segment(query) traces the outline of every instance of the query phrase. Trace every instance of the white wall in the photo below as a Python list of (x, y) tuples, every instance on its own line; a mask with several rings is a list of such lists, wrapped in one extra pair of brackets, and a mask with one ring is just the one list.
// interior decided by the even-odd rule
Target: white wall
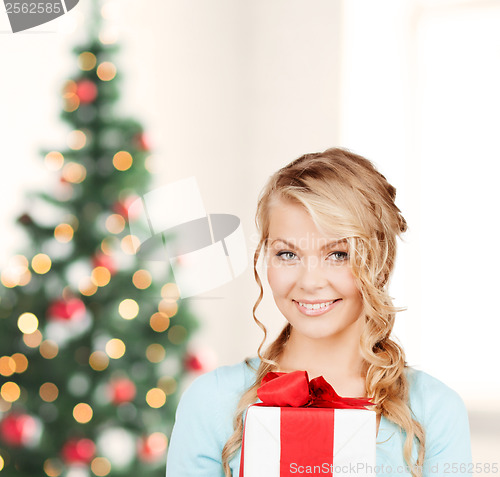
[(345, 2), (342, 75), (342, 123), (341, 142), (372, 158), (395, 184), (398, 190), (397, 202), (411, 227), (401, 247), (391, 292), (400, 306), (408, 306), (408, 311), (399, 314), (395, 332), (404, 345), (409, 363), (439, 378), (461, 394), (469, 410), (474, 463), (486, 470), (485, 464), (498, 463), (500, 400), (498, 337), (500, 329), (497, 301), (499, 259), (496, 242), (499, 233), (498, 216), (498, 142), (500, 95), (499, 35), (500, 3), (487, 1), (450, 1), (350, 0)]
[(346, 2), (345, 13), (342, 82), (342, 142), (368, 155), (393, 177), (398, 189), (399, 204), (409, 223), (410, 231), (401, 247), (398, 273), (395, 277), (393, 290), (399, 304), (409, 306), (408, 311), (401, 314), (396, 332), (407, 346), (410, 362), (446, 381), (469, 399), (483, 402), (486, 395), (492, 402), (500, 396), (500, 380), (491, 378), (499, 364), (495, 343), (500, 328), (494, 295), (499, 283), (495, 273), (500, 264), (494, 241), (500, 227), (494, 218), (498, 199), (496, 179), (493, 169), (498, 156), (497, 145), (500, 67), (496, 59), (500, 46), (497, 27), (500, 19), (500, 5), (493, 2), (402, 2), (387, 0), (375, 4), (361, 0)]

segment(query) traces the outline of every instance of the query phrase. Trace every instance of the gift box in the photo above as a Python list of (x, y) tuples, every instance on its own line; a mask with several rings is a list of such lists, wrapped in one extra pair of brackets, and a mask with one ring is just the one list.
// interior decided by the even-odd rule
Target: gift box
[(375, 477), (376, 455), (376, 412), (365, 408), (373, 403), (367, 398), (341, 398), (321, 376), (309, 382), (306, 371), (296, 371), (292, 373), (267, 373), (257, 393), (262, 402), (249, 406), (246, 412), (240, 465), (240, 477), (278, 477), (303, 475)]

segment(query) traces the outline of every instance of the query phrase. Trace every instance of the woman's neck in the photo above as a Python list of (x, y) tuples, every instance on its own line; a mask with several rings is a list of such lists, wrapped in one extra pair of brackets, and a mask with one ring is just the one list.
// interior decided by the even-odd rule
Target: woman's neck
[(359, 335), (344, 336), (327, 339), (316, 339), (295, 333), (293, 329), (281, 355), (277, 360), (280, 366), (279, 372), (291, 372), (297, 370), (307, 370), (310, 380), (321, 375), (331, 384), (340, 395), (360, 396), (364, 394), (365, 379), (362, 374), (363, 359), (360, 352), (359, 341)]

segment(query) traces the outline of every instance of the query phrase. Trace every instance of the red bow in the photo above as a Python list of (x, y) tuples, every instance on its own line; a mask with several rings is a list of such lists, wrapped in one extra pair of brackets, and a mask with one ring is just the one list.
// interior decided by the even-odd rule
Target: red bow
[(269, 406), (283, 407), (287, 406), (296, 407), (317, 407), (343, 409), (362, 409), (369, 405), (375, 405), (369, 398), (356, 398), (342, 397), (337, 394), (329, 383), (321, 376), (320, 376), (309, 381), (307, 372), (298, 370), (290, 373), (276, 372), (268, 372), (261, 381), (261, 385), (257, 391), (258, 397), (263, 401), (262, 405)]

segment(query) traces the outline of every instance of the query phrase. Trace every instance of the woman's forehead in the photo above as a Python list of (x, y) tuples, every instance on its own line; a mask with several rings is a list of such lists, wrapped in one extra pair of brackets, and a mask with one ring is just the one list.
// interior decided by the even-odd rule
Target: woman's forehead
[(328, 249), (333, 247), (346, 246), (348, 245), (347, 239), (339, 237), (328, 237), (316, 235), (305, 234), (298, 237), (296, 236), (269, 236), (267, 242), (269, 246), (275, 246), (279, 247), (286, 246), (298, 249), (322, 249), (320, 250)]
[(321, 247), (332, 241), (344, 239), (345, 236), (336, 231), (335, 223), (332, 222), (328, 232), (321, 230), (315, 222), (308, 211), (303, 205), (294, 203), (281, 201), (270, 208), (268, 238), (272, 241), (280, 239), (290, 242), (305, 242), (317, 244)]

